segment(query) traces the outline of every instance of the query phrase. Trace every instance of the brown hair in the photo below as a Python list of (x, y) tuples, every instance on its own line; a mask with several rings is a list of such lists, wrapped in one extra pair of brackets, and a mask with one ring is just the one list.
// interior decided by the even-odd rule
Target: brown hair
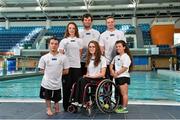
[(101, 52), (100, 47), (97, 41), (93, 41), (93, 40), (89, 42), (88, 46), (88, 50), (86, 60), (86, 67), (89, 65), (91, 57), (92, 57), (92, 55), (89, 51), (89, 46), (92, 42), (95, 46), (95, 55), (94, 66), (98, 66), (101, 60)]
[(84, 21), (84, 18), (89, 18), (90, 16), (92, 22), (93, 20), (93, 18), (91, 14), (87, 13), (82, 16), (82, 21)]
[(51, 37), (47, 39), (48, 43), (49, 44), (51, 40), (55, 40), (58, 41), (58, 45), (59, 43), (59, 42), (58, 38), (57, 38), (53, 36), (54, 37)]
[(75, 27), (75, 35), (78, 39), (79, 38), (79, 34), (77, 25), (73, 22), (69, 22), (66, 28), (65, 34), (64, 37), (65, 38), (69, 37), (69, 33), (68, 28), (70, 24), (73, 24)]
[(124, 40), (120, 40), (116, 41), (115, 45), (120, 43), (120, 45), (121, 43), (124, 48), (125, 46), (125, 48), (124, 52), (127, 53), (130, 58), (131, 62), (130, 66), (129, 67), (129, 72), (131, 72), (133, 68), (133, 60), (132, 56), (130, 52), (130, 50), (128, 46)]
[(112, 16), (108, 16), (107, 18), (106, 16), (106, 22), (108, 18), (109, 20), (111, 18), (115, 20), (116, 19)]

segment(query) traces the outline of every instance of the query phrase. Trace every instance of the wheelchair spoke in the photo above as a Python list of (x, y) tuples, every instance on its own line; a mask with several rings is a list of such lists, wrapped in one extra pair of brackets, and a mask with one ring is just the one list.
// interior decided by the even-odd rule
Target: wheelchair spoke
[(108, 89), (104, 88), (103, 91), (104, 89), (103, 94), (109, 95), (112, 94), (112, 90), (110, 89)]
[(111, 102), (112, 103), (115, 105), (116, 104), (112, 99)]
[(117, 100), (116, 97), (114, 93), (112, 93), (116, 91), (114, 90), (117, 89), (116, 86), (111, 80), (106, 79), (102, 81), (98, 86), (96, 93), (96, 102), (98, 107), (100, 111), (109, 113), (114, 111), (114, 109), (118, 106), (119, 96)]
[(102, 97), (106, 96), (102, 93), (98, 95), (100, 96), (98, 97)]

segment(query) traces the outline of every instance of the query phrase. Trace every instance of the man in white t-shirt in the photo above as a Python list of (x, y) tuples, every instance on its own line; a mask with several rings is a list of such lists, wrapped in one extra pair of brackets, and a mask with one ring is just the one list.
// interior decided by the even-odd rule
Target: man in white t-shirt
[(87, 68), (85, 68), (86, 56), (87, 50), (89, 42), (93, 40), (98, 41), (99, 41), (100, 34), (99, 31), (96, 30), (92, 28), (92, 26), (93, 18), (91, 14), (87, 13), (82, 16), (82, 21), (84, 28), (83, 30), (79, 32), (80, 36), (80, 37), (83, 41), (83, 48), (81, 60), (81, 68), (83, 76), (85, 73), (86, 75)]
[(110, 76), (109, 67), (110, 63), (115, 56), (116, 54), (115, 46), (115, 42), (118, 40), (124, 40), (126, 43), (126, 39), (123, 31), (117, 30), (115, 27), (115, 21), (114, 17), (110, 16), (106, 18), (106, 20), (107, 30), (100, 35), (100, 39), (99, 44), (100, 44), (102, 53), (105, 57), (107, 61), (107, 63), (108, 67), (107, 65), (106, 76), (107, 78), (111, 78)]
[[(114, 17), (110, 16), (106, 18), (106, 20), (107, 30), (100, 35), (100, 39), (99, 44), (100, 44), (102, 53), (105, 57), (107, 61), (106, 77), (107, 78), (112, 80), (114, 78), (110, 75), (110, 71), (109, 66), (112, 60), (115, 56), (116, 54), (115, 45), (116, 41), (120, 40), (124, 40), (126, 43), (126, 39), (123, 31), (117, 30), (115, 27), (115, 21)], [(123, 100), (120, 100), (120, 104), (122, 101)], [(116, 92), (117, 94), (117, 91)]]
[(44, 74), (41, 84), (40, 94), (40, 98), (45, 99), (45, 100), (47, 107), (47, 115), (51, 116), (53, 113), (51, 109), (51, 101), (54, 101), (54, 105), (55, 113), (60, 112), (59, 105), (59, 103), (58, 103), (61, 99), (62, 80), (62, 75), (68, 74), (69, 64), (68, 60), (66, 56), (58, 52), (59, 42), (57, 39), (58, 38), (50, 38), (49, 41), (49, 46), (50, 52), (44, 55), (40, 58), (39, 64), (38, 66)]

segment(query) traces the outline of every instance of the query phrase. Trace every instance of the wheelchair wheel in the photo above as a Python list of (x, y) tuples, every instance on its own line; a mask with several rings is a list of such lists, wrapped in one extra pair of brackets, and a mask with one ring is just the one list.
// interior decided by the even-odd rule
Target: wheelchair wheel
[(68, 112), (72, 113), (76, 113), (78, 110), (77, 106), (71, 105), (70, 105), (67, 110)]
[(110, 113), (114, 111), (117, 107), (119, 103), (120, 98), (118, 97), (120, 96), (116, 96), (115, 93), (115, 89), (117, 89), (116, 85), (115, 84), (115, 83), (108, 79), (104, 79), (106, 80), (101, 81), (98, 86), (96, 90), (95, 98), (97, 106), (98, 106), (99, 110), (103, 112), (104, 113)]

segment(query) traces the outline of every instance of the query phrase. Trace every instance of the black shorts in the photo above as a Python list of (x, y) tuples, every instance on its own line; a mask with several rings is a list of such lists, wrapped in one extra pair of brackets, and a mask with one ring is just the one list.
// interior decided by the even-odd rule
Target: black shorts
[(56, 103), (60, 101), (61, 99), (61, 89), (55, 90), (50, 90), (45, 88), (41, 86), (40, 91), (40, 98), (48, 100), (51, 100), (55, 102)]
[(130, 78), (128, 77), (119, 77), (121, 78), (116, 78), (115, 80), (115, 84), (118, 85), (124, 85), (126, 82), (129, 86), (130, 84)]

